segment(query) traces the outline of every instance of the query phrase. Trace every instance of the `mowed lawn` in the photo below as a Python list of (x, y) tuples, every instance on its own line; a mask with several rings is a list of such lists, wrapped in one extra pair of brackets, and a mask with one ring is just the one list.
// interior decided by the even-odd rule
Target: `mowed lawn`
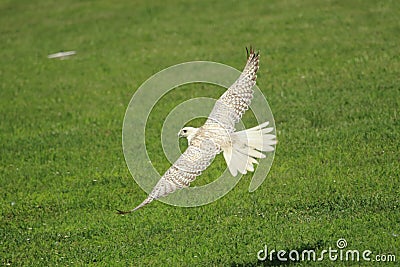
[[(375, 255), (396, 256), (396, 262), (384, 262), (378, 266), (396, 266), (400, 260), (400, 36), (400, 1), (321, 1), (317, 0), (225, 1), (54, 1), (0, 0), (0, 264), (10, 266), (269, 266), (289, 265), (310, 266), (375, 266)], [(135, 213), (124, 216), (116, 215), (116, 209), (130, 209), (147, 197), (131, 176), (124, 160), (121, 133), (125, 111), (134, 92), (147, 78), (169, 66), (188, 61), (205, 60), (219, 62), (241, 69), (245, 62), (245, 46), (251, 45), (261, 51), (258, 85), (267, 98), (274, 114), (279, 142), (271, 170), (262, 186), (252, 194), (247, 191), (252, 175), (245, 175), (231, 193), (211, 204), (194, 208), (173, 207), (156, 201)], [(160, 172), (170, 167), (160, 146), (160, 127), (166, 115), (179, 101), (198, 96), (218, 97), (224, 89), (194, 84), (189, 90), (176, 91), (161, 100), (150, 117), (146, 139), (150, 155)], [(256, 254), (266, 246), (271, 250), (314, 250), (319, 253), (330, 248), (337, 249), (336, 243), (339, 238), (347, 239), (347, 250), (372, 251), (371, 261), (330, 260), (327, 254), (322, 262), (302, 261), (258, 260)], [(47, 54), (74, 49), (78, 54), (66, 60), (47, 59)], [(198, 181), (212, 181), (220, 170), (212, 166)], [(219, 156), (214, 164), (225, 167)]]

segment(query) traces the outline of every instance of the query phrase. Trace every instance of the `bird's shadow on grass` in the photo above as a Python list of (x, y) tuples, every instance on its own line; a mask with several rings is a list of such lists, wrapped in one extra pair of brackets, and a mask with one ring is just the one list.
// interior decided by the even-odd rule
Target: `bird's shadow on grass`
[[(300, 261), (293, 261), (292, 261), (288, 259), (287, 261), (282, 261), (277, 258), (276, 251), (271, 261), (269, 258), (269, 254), (268, 257), (263, 261), (256, 259), (255, 260), (254, 262), (240, 263), (236, 263), (234, 262), (229, 266), (234, 267), (245, 267), (266, 266), (283, 266), (296, 265), (302, 262)], [(286, 248), (282, 250), (286, 251), (285, 258), (288, 258), (287, 253), (290, 251), (295, 250), (299, 253), (301, 261), (301, 255), (303, 251), (308, 250), (315, 250), (317, 255), (317, 250), (321, 248), (324, 244), (325, 243), (321, 240), (320, 240), (316, 242), (311, 244), (303, 244), (296, 248)], [(258, 258), (257, 257), (255, 251), (255, 258)], [(281, 250), (279, 249), (275, 249), (275, 251)], [(318, 256), (315, 257), (318, 258)]]

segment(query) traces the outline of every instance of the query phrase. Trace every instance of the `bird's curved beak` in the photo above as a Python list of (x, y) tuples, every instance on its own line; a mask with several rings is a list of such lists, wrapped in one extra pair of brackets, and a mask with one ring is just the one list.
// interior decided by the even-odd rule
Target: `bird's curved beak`
[(181, 138), (182, 136), (181, 131), (178, 132), (178, 137)]

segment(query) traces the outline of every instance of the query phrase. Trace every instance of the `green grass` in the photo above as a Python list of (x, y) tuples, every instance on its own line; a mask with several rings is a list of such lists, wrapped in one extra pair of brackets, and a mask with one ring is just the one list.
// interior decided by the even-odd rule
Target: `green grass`
[[(381, 266), (395, 266), (400, 260), (400, 167), (400, 21), (400, 5), (398, 1), (274, 1), (140, 1), (31, 1), (1, 0), (0, 5), (0, 195), (0, 264), (14, 266), (83, 266), (278, 266), (280, 261), (258, 262), (256, 253), (267, 245), (270, 249), (300, 250), (311, 248), (320, 251), (334, 246), (339, 238), (346, 238), (349, 249), (370, 250), (377, 254), (395, 254), (397, 263), (382, 263)], [(260, 50), (262, 56), (258, 84), (267, 97), (275, 118), (279, 142), (273, 166), (264, 184), (252, 194), (247, 191), (251, 176), (245, 176), (231, 192), (217, 202), (197, 208), (172, 207), (157, 201), (130, 216), (117, 216), (114, 210), (132, 208), (147, 196), (133, 180), (125, 164), (121, 144), (121, 131), (125, 110), (134, 92), (148, 77), (169, 66), (186, 61), (207, 60), (219, 62), (241, 69), (245, 59), (244, 47), (250, 44)], [(147, 140), (158, 168), (165, 170), (169, 165), (158, 149), (159, 132), (153, 128)], [(79, 54), (68, 60), (49, 60), (47, 55), (61, 50), (76, 50)], [(161, 102), (152, 117), (155, 126), (163, 111), (173, 108), (173, 100)], [(336, 266), (374, 266), (374, 262), (337, 262)], [(332, 266), (333, 262), (326, 260), (321, 263), (299, 262), (288, 265)], [(217, 170), (207, 172), (201, 179), (211, 181)], [(187, 99), (190, 95), (178, 94), (173, 99)]]

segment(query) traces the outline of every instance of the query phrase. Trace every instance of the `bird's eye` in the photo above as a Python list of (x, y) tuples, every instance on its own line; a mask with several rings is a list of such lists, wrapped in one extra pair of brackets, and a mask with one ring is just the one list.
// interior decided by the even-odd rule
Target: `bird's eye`
[(187, 131), (188, 130), (183, 130), (183, 133), (186, 133)]

